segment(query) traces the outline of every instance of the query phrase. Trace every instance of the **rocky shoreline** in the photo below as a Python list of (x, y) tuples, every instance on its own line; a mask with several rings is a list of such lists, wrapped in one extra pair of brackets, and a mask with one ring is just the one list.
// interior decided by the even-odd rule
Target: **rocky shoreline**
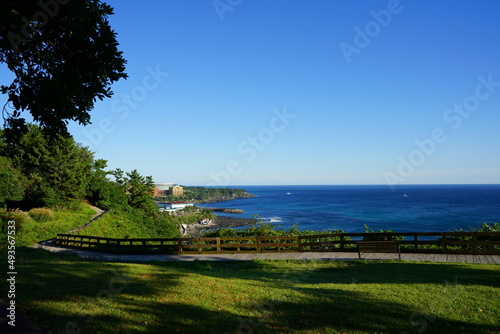
[(245, 218), (238, 218), (222, 216), (216, 216), (216, 218), (214, 224), (218, 227), (231, 227), (244, 226), (252, 224), (254, 221), (253, 219)]
[[(199, 236), (203, 232), (211, 229), (244, 226), (252, 224), (255, 220), (246, 218), (238, 218), (223, 216), (216, 216), (215, 220), (206, 225), (198, 224), (200, 223), (195, 224), (183, 225), (180, 232), (184, 232), (185, 237), (194, 236)], [(257, 196), (247, 192), (244, 193), (218, 196), (194, 204), (212, 203), (228, 201), (236, 199), (240, 199), (253, 198)], [(217, 212), (230, 213), (237, 214), (245, 212), (239, 209), (215, 208), (202, 208)]]
[(200, 207), (200, 208), (214, 212), (228, 213), (233, 214), (237, 214), (244, 213), (244, 211), (240, 209), (236, 209), (220, 208), (202, 207)]
[(254, 220), (246, 218), (237, 218), (222, 216), (216, 216), (215, 220), (207, 225), (195, 224), (184, 225), (185, 229), (185, 237), (194, 236), (198, 236), (203, 232), (210, 229), (221, 228), (225, 228), (243, 226), (253, 224)]

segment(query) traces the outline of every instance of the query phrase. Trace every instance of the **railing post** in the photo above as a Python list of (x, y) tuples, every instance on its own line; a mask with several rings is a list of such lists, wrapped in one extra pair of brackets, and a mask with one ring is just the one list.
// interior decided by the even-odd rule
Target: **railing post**
[(178, 241), (178, 249), (177, 253), (180, 254), (182, 253), (182, 239), (179, 238)]
[(258, 252), (262, 251), (260, 249), (260, 241), (259, 237), (255, 237), (256, 243), (256, 248), (257, 252)]
[(478, 247), (477, 238), (477, 234), (476, 232), (472, 232), (473, 248), (473, 254), (478, 254)]
[(414, 242), (415, 250), (418, 250), (418, 235), (416, 232), (414, 235)]
[(442, 239), (442, 250), (444, 254), (447, 254), (447, 236), (445, 232), (443, 232), (441, 233)]
[(220, 239), (218, 236), (216, 239), (216, 250), (217, 252), (221, 252), (220, 243)]
[(298, 236), (297, 239), (297, 249), (299, 252), (303, 252), (302, 251), (301, 236)]

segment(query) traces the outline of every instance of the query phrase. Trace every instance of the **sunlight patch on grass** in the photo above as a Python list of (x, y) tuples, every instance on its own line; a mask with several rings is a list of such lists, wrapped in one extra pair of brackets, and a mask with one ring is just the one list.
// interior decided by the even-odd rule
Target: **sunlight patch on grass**
[(18, 235), (17, 244), (19, 246), (30, 246), (42, 241), (57, 237), (57, 233), (64, 233), (81, 226), (90, 220), (95, 211), (88, 206), (83, 206), (77, 211), (70, 211), (66, 209), (55, 211), (52, 219), (47, 221), (38, 221), (33, 219), (23, 224), (21, 231)]

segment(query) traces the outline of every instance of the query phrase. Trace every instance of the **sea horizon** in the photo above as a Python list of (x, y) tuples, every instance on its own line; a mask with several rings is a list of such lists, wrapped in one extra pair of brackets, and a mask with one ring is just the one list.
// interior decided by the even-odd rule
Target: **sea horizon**
[(298, 223), (299, 230), (313, 230), (322, 231), (341, 230), (345, 232), (365, 232), (365, 225), (374, 230), (392, 230), (396, 232), (443, 232), (462, 229), (467, 230), (480, 228), (483, 223), (492, 224), (500, 221), (500, 184), (419, 184), (390, 186), (378, 184), (358, 185), (244, 185), (227, 187), (244, 189), (258, 197), (207, 204), (202, 206), (214, 206), (244, 210), (244, 214), (228, 214), (218, 213), (218, 215), (241, 218), (252, 218), (257, 214), (265, 223), (270, 223), (279, 228), (287, 229)]
[(189, 187), (196, 187), (219, 188), (236, 188), (249, 187), (272, 186), (331, 186), (385, 186), (389, 188), (395, 187), (416, 186), (458, 186), (493, 185), (491, 186), (499, 185), (500, 187), (500, 183), (425, 183), (405, 184), (389, 185), (386, 183), (373, 183), (359, 184), (355, 183), (349, 184), (344, 184), (250, 184), (228, 185), (183, 185)]

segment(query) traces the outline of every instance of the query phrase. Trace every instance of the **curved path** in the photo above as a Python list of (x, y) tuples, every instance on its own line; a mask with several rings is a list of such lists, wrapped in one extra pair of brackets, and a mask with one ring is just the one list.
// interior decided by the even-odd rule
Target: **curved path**
[[(172, 261), (240, 261), (263, 260), (325, 260), (342, 261), (357, 260), (359, 255), (355, 252), (293, 252), (271, 253), (250, 253), (228, 254), (200, 254), (172, 255), (122, 255), (102, 253), (84, 250), (74, 249), (70, 249), (39, 244), (35, 246), (52, 252), (56, 252), (73, 253), (83, 258), (88, 258), (106, 261), (131, 262)], [(429, 262), (443, 262), (466, 263), (491, 264), (500, 264), (500, 255), (481, 255), (459, 254), (434, 254), (412, 253), (402, 253), (400, 258), (404, 261)], [(368, 260), (398, 260), (397, 254), (385, 253), (368, 253), (362, 255), (362, 258)]]
[(93, 222), (109, 211), (105, 211), (95, 206), (90, 206), (96, 213), (90, 219), (90, 220), (83, 225), (77, 228), (67, 232), (64, 234), (70, 234), (81, 230), (87, 227)]
[[(106, 211), (105, 211), (95, 206), (89, 206), (97, 213), (92, 216), (91, 215), (91, 219), (81, 226), (70, 231), (63, 233), (66, 234), (70, 234), (81, 230), (87, 227), (96, 220), (98, 219), (104, 214), (111, 211), (112, 210)], [(52, 238), (44, 241), (41, 241), (33, 246), (31, 247), (36, 248), (44, 248), (48, 249), (53, 248), (58, 248), (55, 245), (56, 238)]]

